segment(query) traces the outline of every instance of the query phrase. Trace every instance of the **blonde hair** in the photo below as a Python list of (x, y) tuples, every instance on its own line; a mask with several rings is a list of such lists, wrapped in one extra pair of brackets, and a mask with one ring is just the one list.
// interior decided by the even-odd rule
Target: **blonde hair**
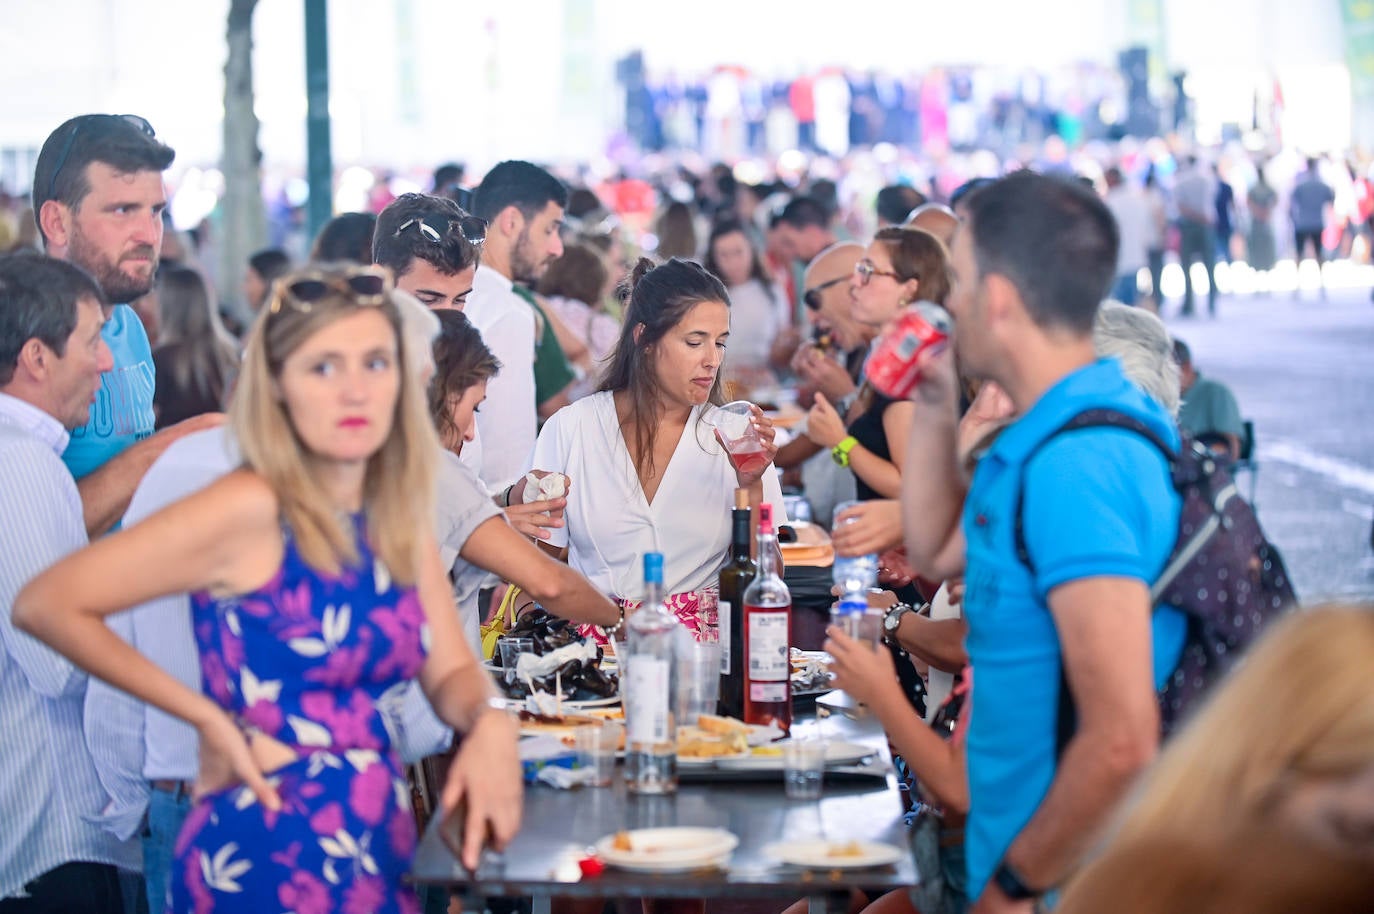
[[(295, 430), (278, 393), (277, 381), (286, 358), (326, 325), (362, 309), (348, 294), (332, 289), (305, 311), (277, 301), (296, 276), (289, 273), (275, 284), (269, 306), (263, 309), (248, 338), (239, 383), (229, 409), (230, 424), (246, 464), (272, 487), (302, 558), (316, 570), (333, 574), (360, 561), (353, 531), (313, 474), (308, 455)], [(431, 524), (434, 479), (439, 445), (413, 365), (418, 359), (404, 332), (394, 292), (388, 292), (386, 300), (376, 306), (395, 332), (400, 387), (390, 432), (379, 450), (369, 458), (364, 480), (363, 507), (369, 544), (396, 581), (410, 585), (417, 578), (419, 545)], [(347, 276), (346, 268), (314, 266), (312, 272)]]
[(1146, 838), (1180, 837), (1201, 843), (1217, 844), (1262, 821), (1283, 787), (1294, 779), (1305, 780), (1357, 772), (1374, 761), (1374, 690), (1370, 674), (1374, 648), (1374, 606), (1324, 606), (1293, 613), (1275, 623), (1166, 749), (1144, 779), (1111, 836), (1111, 851)]

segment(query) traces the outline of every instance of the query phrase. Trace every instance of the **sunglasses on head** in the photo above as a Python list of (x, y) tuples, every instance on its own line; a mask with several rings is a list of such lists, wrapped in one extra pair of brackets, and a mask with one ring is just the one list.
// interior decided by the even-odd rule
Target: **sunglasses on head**
[(822, 292), (836, 285), (847, 281), (849, 277), (843, 276), (819, 284), (804, 291), (803, 296), (803, 302), (810, 311), (820, 311), (822, 304)]
[(472, 246), (479, 246), (484, 243), (487, 229), (487, 221), (478, 217), (469, 215), (452, 220), (445, 220), (435, 216), (415, 217), (401, 224), (394, 233), (394, 237), (398, 237), (407, 230), (413, 227), (428, 241), (435, 244), (440, 244), (448, 232), (456, 228), (460, 235)]
[(301, 313), (309, 313), (316, 304), (332, 292), (342, 293), (358, 306), (378, 306), (385, 302), (393, 287), (391, 273), (384, 268), (376, 266), (361, 266), (337, 272), (315, 270), (295, 273), (277, 281), (277, 287), (269, 311), (277, 315), (285, 306)]
[(156, 134), (151, 124), (141, 116), (130, 114), (115, 115), (105, 114), (90, 114), (77, 119), (64, 144), (51, 175), (48, 195), (49, 199), (56, 199), (56, 186), (57, 180), (74, 146), (75, 139), (85, 125), (101, 120), (114, 120), (126, 122), (137, 128), (147, 137), (155, 138)]
[(857, 262), (854, 269), (855, 274), (859, 277), (859, 286), (867, 286), (871, 280), (873, 276), (883, 276), (892, 278), (899, 282), (904, 281), (900, 275), (892, 271), (879, 270), (871, 261), (865, 259)]

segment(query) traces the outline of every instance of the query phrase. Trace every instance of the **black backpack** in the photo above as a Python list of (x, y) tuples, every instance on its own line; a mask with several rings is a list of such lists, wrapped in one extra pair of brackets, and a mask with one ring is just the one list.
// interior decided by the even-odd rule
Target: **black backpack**
[[(1297, 599), (1278, 549), (1266, 539), (1251, 505), (1241, 498), (1226, 466), (1204, 446), (1185, 437), (1177, 453), (1138, 419), (1113, 409), (1099, 408), (1078, 413), (1041, 441), (1037, 448), (1065, 432), (1092, 427), (1114, 427), (1134, 432), (1152, 443), (1167, 458), (1174, 488), (1183, 498), (1178, 537), (1166, 566), (1150, 589), (1152, 604), (1173, 606), (1185, 614), (1189, 626), (1177, 668), (1159, 693), (1163, 731), (1166, 736), (1178, 726), (1272, 620), (1297, 605)], [(1075, 727), (1074, 714), (1067, 682), (1060, 681), (1059, 745), (1061, 750)], [(1024, 470), (1016, 508), (1015, 541), (1019, 561), (1034, 571), (1023, 534)]]

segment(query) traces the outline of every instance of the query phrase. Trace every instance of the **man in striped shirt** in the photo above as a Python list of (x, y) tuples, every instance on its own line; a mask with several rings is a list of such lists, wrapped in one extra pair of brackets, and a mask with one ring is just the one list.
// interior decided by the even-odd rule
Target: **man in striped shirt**
[(12, 627), (12, 600), (28, 580), (66, 554), (88, 544), (82, 504), (75, 482), (61, 459), (72, 429), (83, 426), (113, 358), (103, 336), (105, 298), (91, 278), (75, 266), (38, 255), (14, 255), (0, 260), (0, 735), (0, 914), (121, 914), (122, 904), (117, 868), (138, 869), (137, 844), (117, 840), (92, 822), (107, 799), (85, 745), (82, 719), (87, 676), (47, 647)]

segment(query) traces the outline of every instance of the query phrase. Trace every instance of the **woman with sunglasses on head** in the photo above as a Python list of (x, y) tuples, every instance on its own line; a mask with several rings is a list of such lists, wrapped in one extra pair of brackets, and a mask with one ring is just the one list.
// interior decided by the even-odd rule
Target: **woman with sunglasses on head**
[(487, 381), (501, 368), (477, 331), (460, 311), (436, 311), (441, 330), (433, 345), (435, 372), (429, 391), (429, 407), (443, 447), (438, 474), (439, 544), (443, 563), (452, 581), (463, 630), (475, 652), (480, 649), (478, 590), (491, 572), (514, 584), (553, 614), (584, 623), (612, 627), (620, 618), (620, 610), (568, 566), (552, 559), (504, 521), (474, 472), (458, 459), (462, 447), (475, 436), (475, 416), (486, 394)]
[(543, 427), (534, 450), (534, 465), (561, 472), (578, 481), (569, 492), (565, 526), (547, 542), (599, 590), (625, 603), (638, 600), (643, 591), (642, 555), (663, 552), (666, 604), (700, 641), (709, 637), (717, 625), (714, 610), (700, 606), (702, 593), (713, 590), (730, 541), (730, 512), (736, 487), (748, 489), (752, 505), (769, 502), (779, 523), (785, 520), (781, 491), (770, 462), (775, 451), (773, 425), (755, 406), (753, 418), (769, 462), (748, 472), (736, 471), (708, 423), (716, 407), (723, 403), (719, 373), (730, 331), (729, 295), (719, 280), (696, 263), (675, 259), (659, 267), (641, 258), (621, 294), (627, 301), (624, 328), (598, 391), (555, 414)]
[(781, 333), (791, 326), (790, 307), (781, 289), (766, 272), (761, 255), (741, 223), (731, 218), (716, 224), (710, 232), (703, 266), (726, 284), (730, 297), (732, 335), (725, 368), (727, 380), (740, 384), (745, 390), (775, 385), (777, 380), (773, 370), (773, 348)]
[[(461, 634), (432, 525), (434, 463), (439, 447), (405, 344), (389, 273), (378, 267), (319, 267), (284, 277), (251, 333), (230, 414), (243, 462), (238, 470), (133, 527), (73, 554), (31, 582), (15, 601), (15, 623), (103, 680), (196, 727), (200, 742), (199, 797), (179, 838), (170, 894), (173, 911), (360, 910), (398, 912), (417, 910), (413, 892), (402, 883), (416, 844), (415, 822), (387, 721), (394, 705), (417, 677), (439, 718), (465, 734), (441, 799), (445, 815), (464, 802), (462, 860), (475, 867), (484, 835), (503, 845), (519, 825), (521, 794), (514, 725), (494, 704), (491, 684)], [(205, 695), (186, 688), (112, 633), (102, 618), (158, 596), (189, 591)]]

